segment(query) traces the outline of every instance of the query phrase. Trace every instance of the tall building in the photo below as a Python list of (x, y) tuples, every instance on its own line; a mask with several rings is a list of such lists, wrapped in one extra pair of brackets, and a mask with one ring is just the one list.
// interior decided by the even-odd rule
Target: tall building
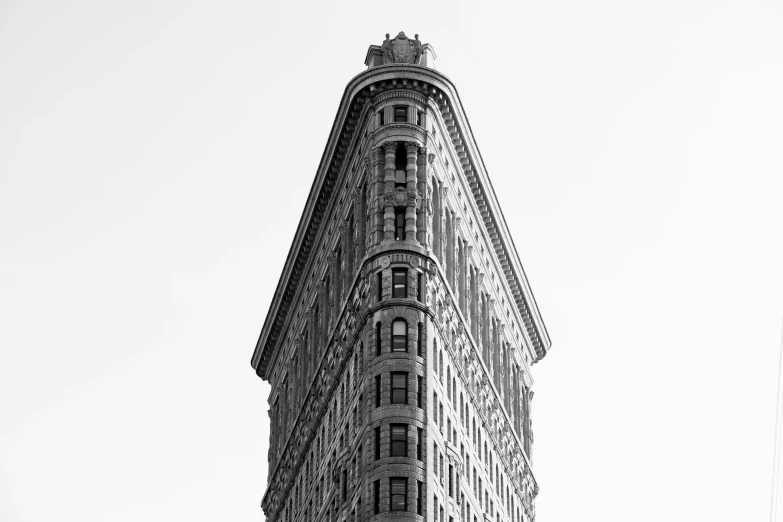
[(269, 476), (262, 506), (268, 522), (394, 520), (524, 522), (535, 520), (534, 501), (538, 488), (532, 469), (531, 365), (546, 356), (550, 342), (454, 85), (436, 69), (434, 48), (402, 33), (370, 47), (366, 56), (367, 70), (353, 78), (347, 86), (252, 359), (257, 375), (271, 383)]

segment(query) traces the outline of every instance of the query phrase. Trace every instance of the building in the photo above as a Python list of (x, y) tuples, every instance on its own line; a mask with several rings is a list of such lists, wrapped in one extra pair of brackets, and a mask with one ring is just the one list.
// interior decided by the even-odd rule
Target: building
[(269, 481), (262, 503), (267, 522), (395, 520), (525, 522), (535, 519), (534, 502), (538, 489), (531, 466), (533, 436), (530, 423), (531, 365), (546, 356), (550, 342), (453, 83), (434, 68), (434, 48), (400, 33), (380, 46), (370, 46), (365, 62), (368, 67), (348, 84), (252, 359), (257, 375), (271, 383)]

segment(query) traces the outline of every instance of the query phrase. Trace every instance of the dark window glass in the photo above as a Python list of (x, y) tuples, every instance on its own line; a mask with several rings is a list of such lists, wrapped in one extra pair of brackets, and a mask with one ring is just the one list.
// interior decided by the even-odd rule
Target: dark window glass
[(377, 300), (379, 303), (382, 299), (383, 292), (382, 291), (382, 273), (378, 272), (376, 277), (377, 281)]
[(382, 110), (378, 112), (379, 118), (379, 126), (383, 126), (385, 124), (384, 117), (384, 110)]
[(407, 457), (407, 425), (403, 424), (391, 424), (391, 457)]
[(423, 482), (418, 480), (417, 489), (418, 494), (417, 503), (417, 515), (423, 515)]
[(423, 283), (423, 278), (421, 273), (417, 274), (417, 295), (418, 301), (424, 303), (425, 301), (424, 291), (422, 283)]
[(407, 384), (408, 374), (405, 372), (391, 372), (392, 390), (391, 404), (407, 404)]
[(376, 337), (376, 356), (380, 356), (382, 352), (381, 337), (381, 323), (379, 322), (377, 323), (376, 324), (376, 333), (375, 331)]
[(395, 208), (395, 240), (405, 240), (405, 208)]
[(416, 125), (418, 126), (422, 126), (422, 111), (417, 111), (416, 116)]
[(376, 427), (375, 430), (375, 459), (378, 460), (381, 458), (381, 450), (380, 452), (381, 444), (381, 431), (380, 427)]
[(423, 384), (423, 379), (422, 375), (417, 377), (418, 382), (417, 393), (417, 399), (418, 401), (417, 406), (420, 408), (424, 407), (423, 406), (423, 399), (424, 395)]
[(423, 458), (422, 454), (423, 448), (423, 431), (420, 427), (417, 430), (417, 460), (422, 461), (423, 463)]
[(380, 480), (376, 480), (374, 483), (374, 512), (376, 515), (380, 513)]
[(394, 269), (392, 272), (392, 298), (407, 298), (407, 269)]
[(379, 407), (381, 404), (381, 376), (379, 375), (375, 377), (375, 399), (376, 407)]
[(420, 357), (424, 357), (423, 350), (423, 327), (422, 323), (418, 323), (417, 340), (417, 355)]
[(390, 507), (390, 511), (407, 511), (407, 478), (391, 478), (390, 481), (391, 496)]
[(407, 325), (405, 321), (401, 319), (395, 319), (392, 324), (392, 352), (403, 352), (407, 351)]
[(394, 122), (407, 122), (407, 106), (394, 106)]

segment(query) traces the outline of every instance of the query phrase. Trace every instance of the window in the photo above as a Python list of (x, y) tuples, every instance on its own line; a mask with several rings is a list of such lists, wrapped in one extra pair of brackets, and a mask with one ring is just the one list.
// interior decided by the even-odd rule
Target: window
[(375, 377), (375, 404), (378, 408), (381, 404), (381, 376), (379, 375)]
[(376, 480), (374, 483), (374, 514), (380, 514), (380, 480)]
[(376, 356), (380, 356), (382, 352), (381, 343), (381, 323), (377, 321), (376, 326), (375, 336), (376, 350)]
[(407, 298), (407, 269), (392, 269), (392, 298)]
[(449, 496), (453, 498), (454, 497), (453, 478), (454, 469), (453, 471), (453, 465), (449, 464), (448, 469), (448, 492)]
[(417, 460), (423, 462), (423, 428), (417, 428)]
[(391, 372), (392, 389), (391, 402), (393, 404), (407, 404), (407, 386), (408, 374), (405, 372)]
[(379, 120), (379, 126), (383, 126), (385, 124), (384, 117), (384, 111), (383, 109), (378, 112)]
[(423, 350), (423, 324), (418, 322), (417, 339), (417, 355), (420, 357), (424, 357)]
[(417, 297), (419, 302), (423, 303), (425, 302), (424, 295), (423, 282), (423, 278), (421, 273), (417, 273)]
[(392, 352), (407, 352), (407, 325), (405, 321), (401, 319), (395, 319), (392, 324)]
[(396, 207), (395, 210), (395, 240), (405, 240), (405, 207)]
[(407, 122), (407, 106), (394, 106), (394, 123), (401, 122)]
[(391, 424), (391, 457), (407, 457), (407, 425), (403, 424)]
[(381, 457), (381, 429), (380, 427), (376, 427), (374, 431), (375, 431), (375, 460), (379, 460)]
[(423, 515), (423, 481), (417, 481), (417, 515)]
[(419, 408), (423, 408), (423, 398), (424, 394), (423, 383), (423, 377), (418, 375), (417, 380), (417, 405)]
[(423, 114), (422, 111), (416, 111), (416, 125), (418, 126), (422, 126), (422, 118)]
[(390, 511), (407, 511), (407, 478), (391, 478), (390, 481), (391, 496), (390, 507)]
[(376, 276), (377, 288), (377, 302), (381, 302), (383, 294), (382, 287), (382, 273), (379, 271)]

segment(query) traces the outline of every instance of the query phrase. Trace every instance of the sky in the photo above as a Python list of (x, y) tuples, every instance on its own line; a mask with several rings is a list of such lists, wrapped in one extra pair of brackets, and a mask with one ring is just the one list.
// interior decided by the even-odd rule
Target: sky
[(719, 0), (375, 3), (353, 2), (0, 0), (0, 522), (263, 521), (259, 504), (267, 483), (268, 389), (249, 362), (347, 82), (362, 70), (367, 46), (381, 43), (385, 33), (417, 33), (437, 50), (437, 67), (455, 83), (553, 344), (547, 356), (533, 367), (534, 470), (539, 486), (537, 522), (584, 520), (620, 522), (769, 520), (783, 286), (783, 4), (777, 1)]

